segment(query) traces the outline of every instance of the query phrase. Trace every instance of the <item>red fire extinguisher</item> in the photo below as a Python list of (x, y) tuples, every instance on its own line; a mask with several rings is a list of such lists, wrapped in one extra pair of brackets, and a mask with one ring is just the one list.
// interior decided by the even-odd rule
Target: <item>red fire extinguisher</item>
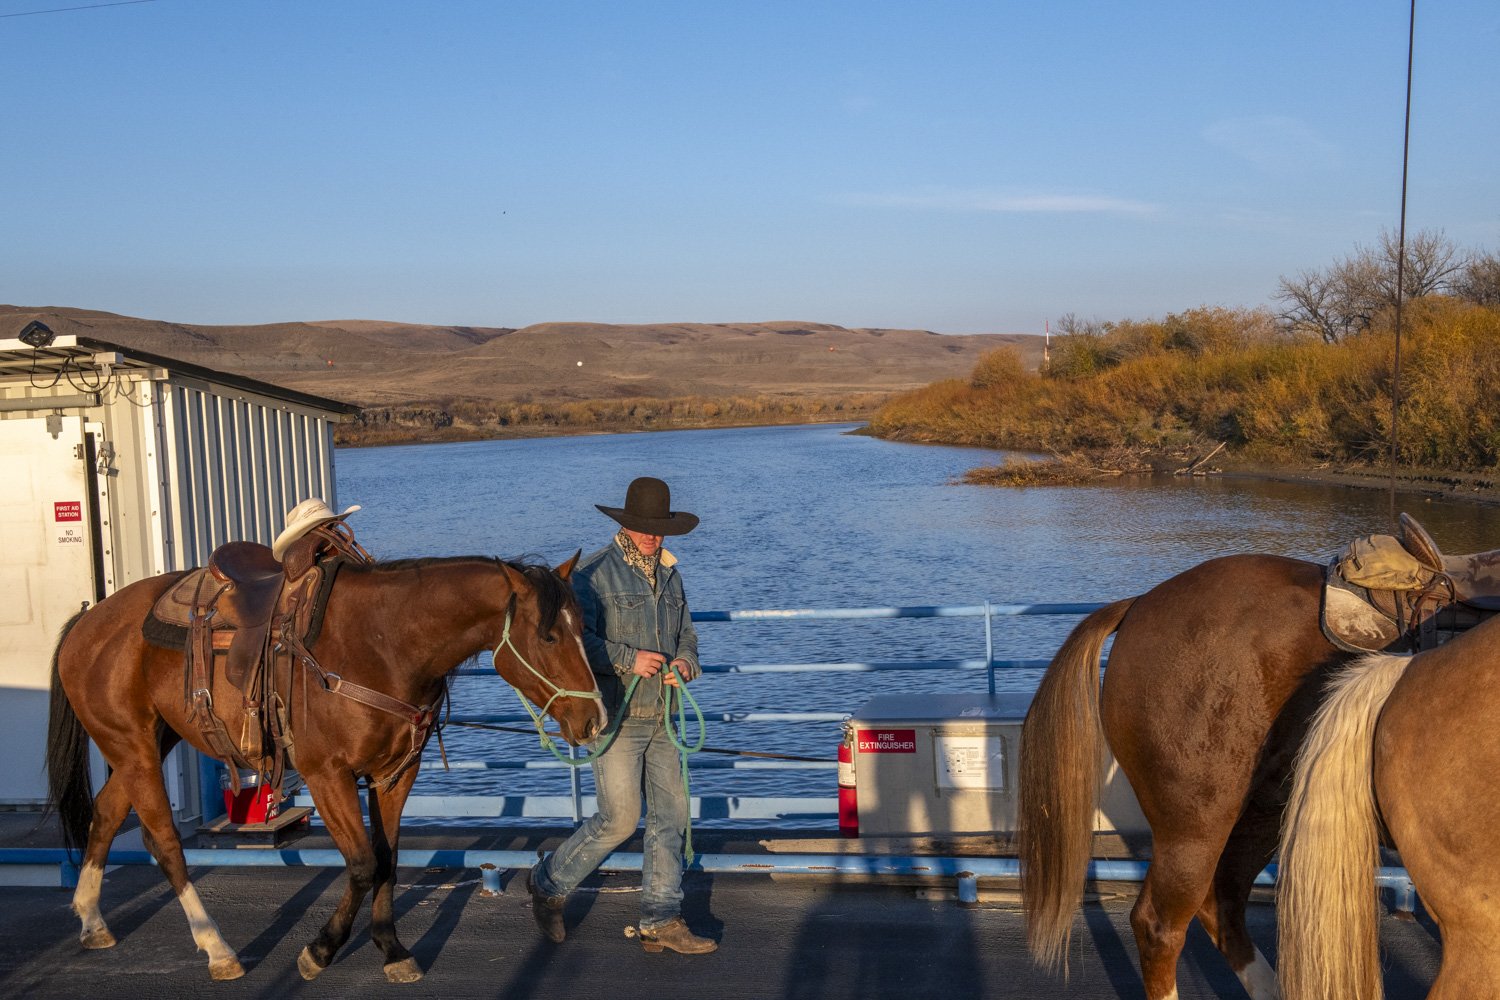
[(838, 824), (841, 835), (852, 838), (859, 836), (856, 773), (854, 759), (854, 730), (852, 724), (846, 720), (843, 730), (843, 738), (838, 750)]

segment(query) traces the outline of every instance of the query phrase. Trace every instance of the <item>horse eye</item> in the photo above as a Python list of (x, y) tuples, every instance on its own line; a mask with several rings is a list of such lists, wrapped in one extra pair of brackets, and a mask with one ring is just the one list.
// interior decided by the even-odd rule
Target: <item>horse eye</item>
[(541, 635), (545, 644), (550, 645), (554, 644), (558, 641), (555, 636), (549, 633)]

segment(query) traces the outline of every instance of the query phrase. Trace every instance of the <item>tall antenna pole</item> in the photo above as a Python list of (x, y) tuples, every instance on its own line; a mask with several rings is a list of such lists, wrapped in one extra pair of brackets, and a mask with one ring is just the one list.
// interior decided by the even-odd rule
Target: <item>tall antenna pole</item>
[(1396, 274), (1395, 341), (1393, 376), (1390, 445), (1391, 472), (1389, 496), (1389, 516), (1393, 530), (1397, 524), (1396, 491), (1398, 468), (1398, 424), (1400, 397), (1402, 321), (1403, 317), (1406, 207), (1407, 199), (1413, 56), (1416, 0), (1411, 0), (1409, 20), (1405, 110), (1397, 265)]

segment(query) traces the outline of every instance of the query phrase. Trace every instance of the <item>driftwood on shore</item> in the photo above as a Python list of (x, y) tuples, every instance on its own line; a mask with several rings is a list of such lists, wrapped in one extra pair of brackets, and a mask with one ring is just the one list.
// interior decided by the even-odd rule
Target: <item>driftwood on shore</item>
[(1174, 475), (1192, 475), (1203, 474), (1196, 471), (1226, 447), (1227, 442), (1220, 442), (1211, 452), (1181, 468), (1175, 470)]

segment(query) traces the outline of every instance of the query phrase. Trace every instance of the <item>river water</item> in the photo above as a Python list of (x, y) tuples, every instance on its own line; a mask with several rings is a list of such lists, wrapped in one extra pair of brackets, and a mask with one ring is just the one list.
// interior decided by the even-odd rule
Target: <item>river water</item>
[[(675, 508), (699, 514), (701, 527), (667, 543), (677, 556), (693, 611), (1109, 601), (1137, 593), (1208, 558), (1236, 552), (1265, 552), (1323, 561), (1354, 536), (1388, 529), (1386, 492), (1221, 478), (1170, 479), (1064, 488), (1005, 489), (957, 484), (966, 468), (1001, 461), (1001, 452), (894, 443), (849, 433), (851, 424), (568, 437), (340, 450), (336, 458), (340, 503), (364, 505), (351, 520), (360, 540), (379, 558), (461, 554), (544, 557), (554, 564), (607, 543), (616, 526), (593, 505), (622, 506), (627, 484), (639, 474), (669, 481)], [(962, 619), (700, 623), (700, 656), (707, 665), (983, 658), (982, 620)], [(874, 693), (985, 691), (983, 670), (856, 673), (708, 674), (692, 686), (705, 711), (854, 712)], [(1403, 495), (1400, 506), (1421, 520), (1445, 552), (1471, 552), (1500, 546), (1500, 509)], [(832, 757), (840, 737), (837, 724), (713, 723), (708, 745)], [(416, 794), (566, 795), (567, 777), (556, 770), (424, 773)], [(835, 775), (821, 771), (696, 771), (694, 794), (831, 796)], [(996, 658), (1047, 658), (1078, 618), (996, 618)], [(452, 759), (539, 758), (533, 738), (450, 727), (445, 736)], [(454, 713), (511, 713), (520, 708), (507, 686), (489, 676), (454, 681)], [(1037, 671), (1002, 671), (1001, 688), (1033, 687)]]

